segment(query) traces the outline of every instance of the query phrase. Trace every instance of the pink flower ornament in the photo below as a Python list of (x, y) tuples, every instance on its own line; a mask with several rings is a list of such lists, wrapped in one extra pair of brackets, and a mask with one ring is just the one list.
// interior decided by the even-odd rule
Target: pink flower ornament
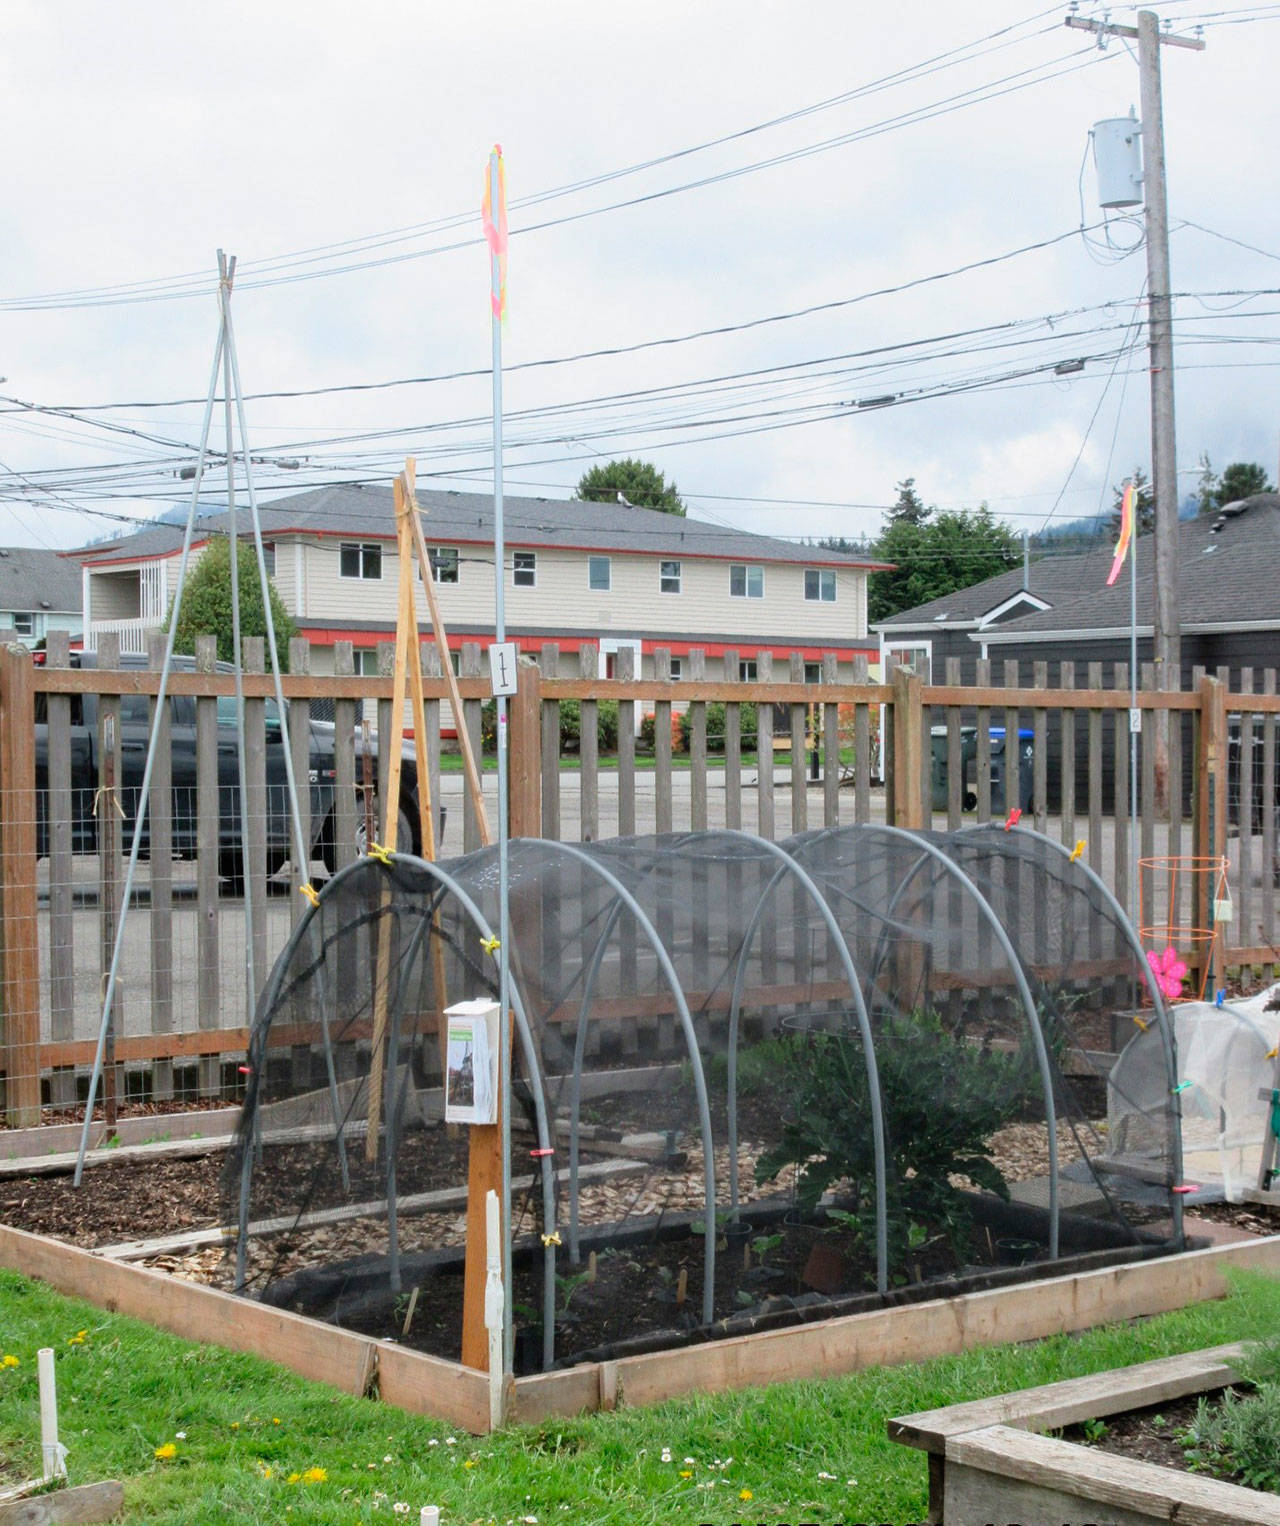
[(1188, 973), (1188, 967), (1175, 948), (1169, 946), (1160, 954), (1148, 950), (1147, 957), (1153, 978), (1161, 993), (1166, 999), (1173, 1000), (1181, 996), (1183, 982)]

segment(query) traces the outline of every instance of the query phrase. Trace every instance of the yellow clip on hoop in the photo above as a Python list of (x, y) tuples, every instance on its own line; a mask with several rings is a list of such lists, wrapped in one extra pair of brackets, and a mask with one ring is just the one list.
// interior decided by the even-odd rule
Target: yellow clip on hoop
[(1081, 858), (1085, 852), (1086, 844), (1084, 839), (1079, 839), (1070, 855), (1070, 862), (1075, 862)]
[(556, 1246), (560, 1246), (562, 1243), (561, 1237), (558, 1231), (553, 1231), (549, 1234), (545, 1234), (541, 1235), (541, 1240), (544, 1247)]
[(500, 940), (496, 937), (486, 939), (481, 939), (481, 946), (483, 951), (492, 956), (497, 952), (500, 947)]
[(371, 842), (367, 849), (367, 856), (372, 857), (388, 867), (392, 866), (393, 856), (390, 850), (375, 842)]
[(1133, 1020), (1142, 1032), (1146, 1032), (1148, 1030), (1149, 1024), (1139, 1016), (1134, 1015)]
[(1265, 1058), (1270, 1059), (1275, 1059), (1280, 1053), (1280, 1044), (1266, 1053)]
[(312, 885), (308, 883), (299, 886), (299, 893), (309, 901), (312, 906), (318, 908), (320, 904), (318, 893)]

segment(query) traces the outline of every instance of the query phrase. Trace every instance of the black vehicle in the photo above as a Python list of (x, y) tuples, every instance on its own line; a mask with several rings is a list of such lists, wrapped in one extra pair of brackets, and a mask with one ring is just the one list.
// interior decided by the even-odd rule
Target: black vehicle
[[(93, 853), (98, 842), (97, 793), (99, 782), (99, 695), (71, 694), (70, 743), (73, 853)], [(188, 694), (169, 696), (173, 851), (178, 858), (197, 856), (197, 808), (196, 699)], [(217, 697), (217, 743), (219, 794), (219, 863), (222, 876), (239, 882), (241, 871), (241, 828), (236, 711), (233, 696)], [(335, 726), (311, 719), (308, 776), (296, 780), (298, 790), (310, 788), (311, 856), (322, 858), (331, 872), (336, 865)], [(268, 875), (273, 874), (290, 858), (292, 846), (282, 725), (275, 699), (265, 701), (266, 846)], [(120, 701), (121, 776), (117, 784), (121, 813), (121, 840), (127, 850), (132, 841), (150, 736), (148, 695), (122, 695)], [(49, 853), (47, 694), (36, 695), (37, 855)], [(400, 807), (396, 848), (405, 852), (420, 852), (416, 765), (410, 749), (402, 759)], [(363, 850), (366, 818), (362, 781), (363, 738), (356, 734), (356, 848)], [(73, 667), (96, 667), (96, 653), (72, 653)], [(122, 655), (120, 664), (123, 669), (148, 667), (143, 656)], [(175, 655), (174, 669), (193, 672), (194, 659)], [(144, 822), (141, 852), (149, 850), (149, 818)], [(218, 672), (231, 673), (230, 665), (219, 664)], [(372, 801), (374, 822), (382, 814)]]

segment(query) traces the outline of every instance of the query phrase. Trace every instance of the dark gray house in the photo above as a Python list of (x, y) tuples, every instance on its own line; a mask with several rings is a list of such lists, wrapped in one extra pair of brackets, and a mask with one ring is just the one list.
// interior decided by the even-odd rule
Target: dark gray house
[[(1001, 681), (1005, 660), (1018, 659), (1023, 683), (1031, 680), (1031, 662), (1046, 661), (1050, 686), (1058, 684), (1062, 661), (1074, 662), (1077, 683), (1084, 681), (1089, 662), (1102, 662), (1104, 684), (1111, 684), (1116, 664), (1130, 661), (1130, 576), (1127, 562), (1114, 587), (1105, 586), (1114, 548), (1109, 544), (1088, 552), (1040, 557), (1029, 565), (901, 613), (872, 627), (882, 651), (882, 672), (895, 662), (912, 662), (934, 683), (944, 682), (946, 658), (959, 657), (962, 682), (973, 683), (978, 659), (989, 659), (994, 680)], [(1226, 506), (1218, 515), (1200, 517), (1180, 523), (1179, 583), (1183, 684), (1189, 687), (1194, 667), (1230, 669), (1232, 689), (1238, 689), (1242, 669), (1280, 668), (1280, 495), (1265, 492)], [(1139, 663), (1151, 661), (1154, 540), (1145, 535), (1134, 542), (1137, 577), (1136, 615)]]

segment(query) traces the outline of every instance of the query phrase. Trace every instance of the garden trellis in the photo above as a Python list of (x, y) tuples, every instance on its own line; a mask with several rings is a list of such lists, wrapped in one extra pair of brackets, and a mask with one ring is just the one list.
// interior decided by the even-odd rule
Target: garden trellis
[[(820, 1315), (972, 1274), (993, 1260), (1156, 1254), (1182, 1246), (1180, 1102), (1170, 1019), (1140, 943), (1120, 905), (1081, 858), (1031, 830), (981, 827), (946, 834), (866, 824), (804, 833), (778, 845), (740, 831), (697, 832), (578, 845), (519, 838), (509, 844), (512, 1200), (512, 1308), (519, 1366), (527, 1371)], [(224, 1219), (236, 1238), (236, 1285), (243, 1293), (455, 1357), (460, 1330), (467, 1141), (444, 1123), (438, 1028), (444, 1002), (497, 996), (498, 852), (488, 848), (434, 865), (400, 853), (362, 860), (337, 873), (299, 924), (264, 989), (253, 1026), (245, 1107), (225, 1178)], [(1149, 1034), (1155, 1093), (1143, 1097), (1146, 1155), (1135, 1174), (1108, 1155), (1105, 1125), (1109, 1038), (1135, 1012)], [(333, 1083), (322, 1068), (327, 1048), (367, 1055), (377, 1030), (385, 1103), (369, 1150), (349, 1147), (370, 1134), (369, 1082), (361, 1064)], [(1036, 1165), (1006, 1180), (1008, 1136)], [(842, 1270), (823, 1284), (813, 1247), (836, 1252)]]

